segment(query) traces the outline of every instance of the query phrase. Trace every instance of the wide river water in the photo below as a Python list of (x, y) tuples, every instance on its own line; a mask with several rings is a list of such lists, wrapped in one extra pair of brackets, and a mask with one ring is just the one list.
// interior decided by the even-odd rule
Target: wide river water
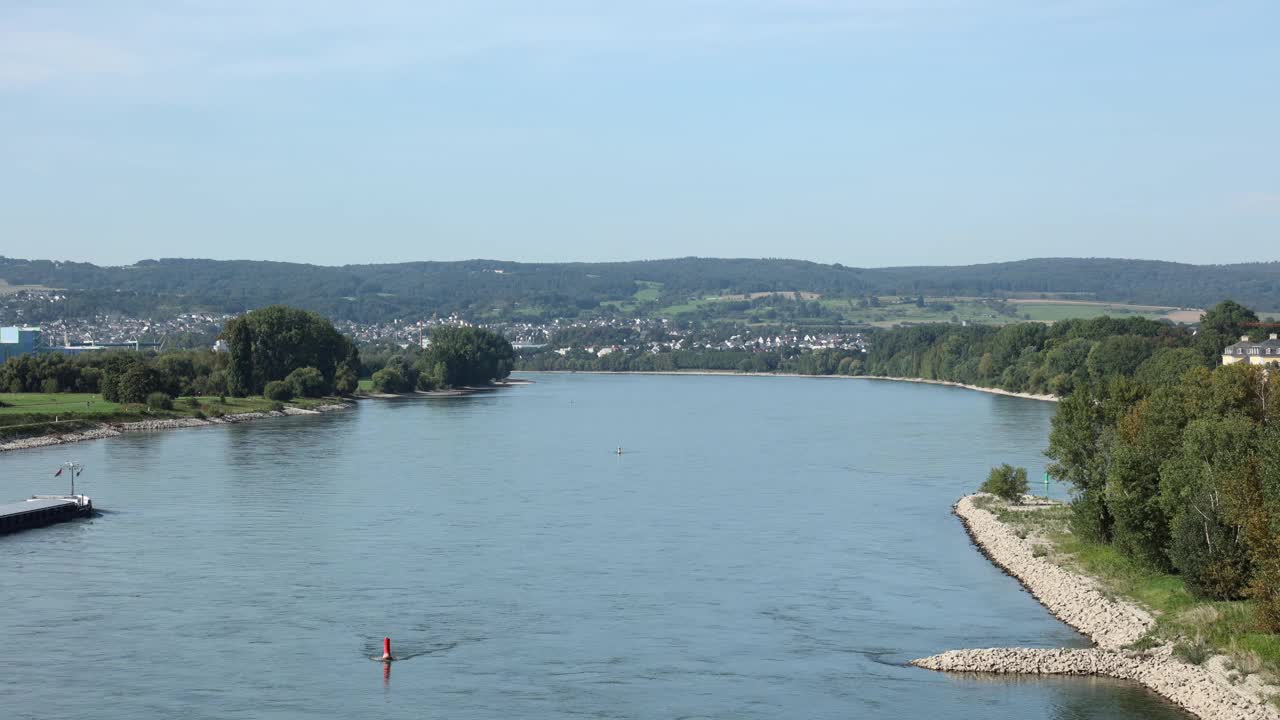
[[(535, 384), (468, 398), (361, 402), (352, 412), (147, 434), (0, 455), (0, 502), (66, 489), (51, 473), (66, 459), (88, 467), (77, 485), (105, 512), (96, 518), (0, 537), (0, 718), (694, 718), (1167, 719), (1188, 717), (1138, 686), (1096, 679), (1016, 679), (942, 675), (905, 666), (910, 659), (957, 647), (1086, 645), (974, 549), (949, 506), (1002, 461), (1025, 466), (1039, 479), (1052, 404), (935, 386), (836, 379), (537, 375)], [(404, 659), (388, 668), (373, 660), (386, 634)]]

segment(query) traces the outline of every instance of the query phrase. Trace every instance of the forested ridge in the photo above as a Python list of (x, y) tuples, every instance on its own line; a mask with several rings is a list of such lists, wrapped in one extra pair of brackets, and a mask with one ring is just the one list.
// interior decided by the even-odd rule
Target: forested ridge
[(238, 313), (273, 304), (286, 304), (319, 312), (335, 319), (374, 322), (415, 315), (458, 312), (474, 317), (541, 319), (573, 316), (606, 303), (633, 299), (641, 282), (658, 290), (658, 303), (676, 303), (697, 295), (804, 290), (835, 298), (874, 295), (996, 296), (1014, 293), (1077, 293), (1081, 298), (1181, 307), (1206, 307), (1227, 294), (1258, 309), (1280, 310), (1280, 262), (1203, 266), (1144, 260), (1050, 258), (954, 267), (859, 268), (783, 259), (726, 259), (692, 258), (606, 263), (520, 263), (489, 260), (353, 265), (334, 267), (279, 262), (184, 259), (149, 260), (122, 267), (0, 257), (0, 279), (11, 285), (36, 285), (71, 290), (62, 305), (48, 310), (65, 317), (107, 310), (135, 315), (195, 311)]

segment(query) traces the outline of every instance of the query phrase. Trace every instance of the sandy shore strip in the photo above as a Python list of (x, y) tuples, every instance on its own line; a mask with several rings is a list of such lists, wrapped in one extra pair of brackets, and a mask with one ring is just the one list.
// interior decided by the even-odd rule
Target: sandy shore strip
[(1091, 638), (1098, 647), (1083, 650), (1010, 648), (955, 650), (913, 661), (912, 665), (931, 670), (1007, 674), (1099, 675), (1138, 682), (1199, 717), (1208, 720), (1280, 720), (1280, 710), (1262, 699), (1278, 689), (1262, 685), (1256, 675), (1236, 685), (1228, 679), (1225, 656), (1216, 656), (1197, 666), (1173, 657), (1171, 643), (1146, 651), (1131, 651), (1124, 648), (1143, 637), (1155, 623), (1150, 614), (1133, 604), (1107, 597), (1092, 579), (1067, 571), (1049, 560), (1033, 556), (1033, 540), (1022, 538), (990, 512), (975, 505), (976, 495), (960, 499), (954, 508), (977, 547), (997, 565), (1021, 582), (1052, 614)]
[(354, 403), (334, 403), (311, 409), (288, 407), (281, 411), (271, 411), (230, 414), (214, 418), (172, 418), (122, 423), (108, 423), (83, 431), (18, 439), (0, 443), (0, 452), (28, 449), (114, 437), (130, 432), (144, 432), (240, 423), (270, 417), (282, 417), (302, 415), (313, 415), (352, 408)]
[(643, 375), (676, 376), (683, 375), (702, 376), (761, 377), (783, 377), (838, 380), (876, 380), (937, 385), (953, 387), (998, 395), (1050, 402), (1057, 402), (1059, 398), (1051, 394), (1039, 394), (1008, 391), (1003, 389), (966, 384), (957, 382), (919, 378), (861, 375), (854, 376), (844, 375), (809, 375), (794, 373), (771, 373), (712, 370), (642, 371), (586, 371), (564, 370), (523, 370), (515, 372), (522, 374), (577, 374), (600, 375)]

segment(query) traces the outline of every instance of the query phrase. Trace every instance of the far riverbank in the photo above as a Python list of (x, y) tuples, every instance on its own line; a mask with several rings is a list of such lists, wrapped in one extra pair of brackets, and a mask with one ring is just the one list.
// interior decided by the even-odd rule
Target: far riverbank
[(787, 377), (821, 379), (864, 380), (876, 380), (949, 386), (991, 394), (1050, 402), (1058, 402), (1059, 398), (1050, 394), (1037, 394), (1008, 391), (1003, 389), (966, 384), (958, 382), (917, 378), (878, 376), (820, 375), (809, 375), (794, 373), (768, 373), (715, 370), (641, 371), (612, 371), (538, 370), (521, 370), (512, 374), (587, 374), (610, 375), (683, 375), (706, 376), (761, 377)]

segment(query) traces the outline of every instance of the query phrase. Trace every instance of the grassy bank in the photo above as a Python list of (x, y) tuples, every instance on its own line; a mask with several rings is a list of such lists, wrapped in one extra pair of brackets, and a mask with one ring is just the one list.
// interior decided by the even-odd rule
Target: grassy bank
[(1175, 652), (1198, 665), (1211, 654), (1227, 655), (1239, 677), (1264, 671), (1274, 676), (1280, 676), (1280, 635), (1257, 632), (1252, 601), (1208, 601), (1196, 597), (1178, 576), (1154, 570), (1123, 556), (1111, 546), (1083, 541), (1069, 531), (1069, 506), (1055, 505), (1030, 509), (1013, 509), (1002, 502), (989, 497), (980, 499), (977, 504), (1014, 528), (1019, 535), (1040, 543), (1035, 550), (1062, 566), (1096, 579), (1105, 592), (1136, 603), (1150, 610), (1157, 620), (1155, 629), (1139, 644), (1149, 646), (1167, 642), (1175, 642)]
[[(78, 393), (3, 393), (0, 399), (0, 441), (54, 434), (61, 434), (89, 429), (100, 424), (176, 418), (205, 418), (244, 413), (270, 411), (277, 403), (262, 397), (233, 398), (201, 397), (181, 397), (174, 400), (172, 410), (152, 409), (140, 404), (121, 404), (105, 401), (98, 395)], [(328, 403), (337, 402), (337, 398), (301, 399), (282, 404), (291, 407), (310, 409)]]

